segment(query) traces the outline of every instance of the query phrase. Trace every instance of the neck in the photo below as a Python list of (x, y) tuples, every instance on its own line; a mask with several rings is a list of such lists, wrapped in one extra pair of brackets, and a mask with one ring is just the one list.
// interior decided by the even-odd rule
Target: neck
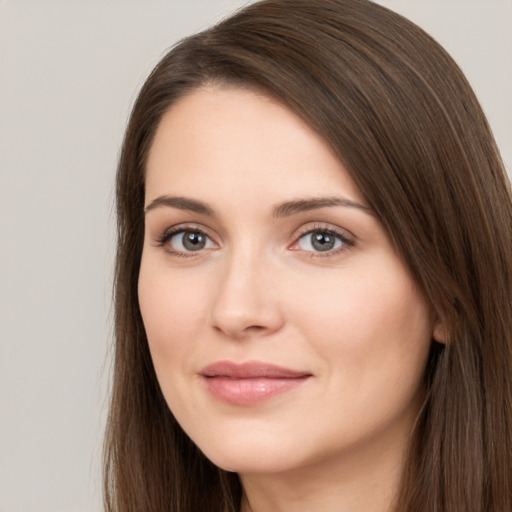
[(279, 473), (247, 474), (240, 475), (244, 491), (241, 512), (304, 512), (314, 510), (325, 512), (391, 512), (402, 474), (403, 464), (408, 443), (408, 434), (400, 439), (395, 438), (383, 443), (381, 438), (373, 443), (371, 441), (363, 447), (355, 447), (338, 456), (333, 456), (318, 462), (313, 461), (301, 467)]

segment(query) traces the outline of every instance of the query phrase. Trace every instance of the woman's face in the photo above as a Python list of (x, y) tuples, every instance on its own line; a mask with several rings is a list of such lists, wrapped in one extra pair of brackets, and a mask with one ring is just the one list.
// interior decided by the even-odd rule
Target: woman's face
[(321, 138), (287, 108), (264, 96), (230, 86), (200, 88), (175, 104), (161, 120), (147, 163), (145, 237), (139, 281), (139, 300), (153, 362), (165, 399), (183, 429), (211, 461), (225, 469), (245, 473), (280, 472), (316, 464), (395, 452), (403, 449), (422, 398), (423, 376), (434, 328), (430, 309), (380, 223), (341, 164)]

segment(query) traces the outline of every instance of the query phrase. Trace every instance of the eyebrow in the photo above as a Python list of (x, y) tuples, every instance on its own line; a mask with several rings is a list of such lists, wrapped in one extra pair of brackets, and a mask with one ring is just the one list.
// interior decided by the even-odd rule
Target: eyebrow
[(193, 199), (182, 197), (176, 197), (164, 195), (165, 196), (160, 196), (153, 200), (149, 205), (145, 207), (145, 213), (146, 213), (156, 208), (164, 206), (175, 208), (182, 210), (186, 210), (209, 216), (214, 216), (214, 210), (205, 203)]
[(318, 198), (311, 198), (288, 201), (276, 206), (273, 211), (273, 216), (276, 218), (287, 217), (299, 213), (327, 207), (332, 207), (337, 206), (355, 208), (359, 209), (369, 214), (373, 214), (373, 211), (369, 207), (354, 201), (340, 197), (322, 197)]
[[(321, 197), (317, 198), (312, 198), (298, 199), (284, 202), (274, 207), (272, 212), (273, 218), (278, 218), (287, 217), (295, 214), (322, 208), (339, 206), (359, 209), (368, 214), (373, 215), (372, 209), (360, 203), (341, 197)], [(215, 216), (215, 212), (213, 208), (206, 203), (190, 198), (164, 195), (158, 197), (152, 201), (145, 208), (145, 213), (163, 206), (185, 210), (213, 217)]]

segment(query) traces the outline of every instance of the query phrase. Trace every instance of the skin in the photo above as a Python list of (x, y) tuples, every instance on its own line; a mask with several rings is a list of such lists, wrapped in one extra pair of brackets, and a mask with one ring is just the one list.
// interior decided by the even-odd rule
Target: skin
[[(239, 473), (244, 489), (243, 512), (311, 511), (389, 511), (410, 433), (422, 400), (424, 371), (432, 338), (442, 328), (434, 322), (430, 308), (390, 241), (388, 235), (337, 158), (319, 135), (281, 104), (255, 92), (226, 86), (207, 86), (191, 93), (168, 110), (158, 127), (147, 163), (145, 237), (139, 281), (139, 301), (156, 373), (168, 405), (187, 434), (217, 466)], [(206, 365), (223, 360), (266, 362), (307, 373), (311, 376), (294, 389), (249, 406), (231, 405), (212, 396), (199, 373)], [(291, 200), (340, 197), (347, 203), (320, 207), (275, 216), (276, 207)], [(204, 249), (187, 251), (180, 232), (162, 242), (163, 235), (172, 228), (206, 233)], [(194, 211), (161, 199), (165, 196), (188, 198), (208, 205), (212, 212)], [(324, 235), (327, 228), (336, 242), (333, 250), (319, 251), (311, 242), (311, 230)]]

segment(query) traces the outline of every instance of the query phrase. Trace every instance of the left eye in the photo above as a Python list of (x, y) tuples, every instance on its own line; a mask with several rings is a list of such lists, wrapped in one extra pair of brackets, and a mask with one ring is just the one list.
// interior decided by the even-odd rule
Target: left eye
[(172, 235), (169, 239), (169, 244), (172, 248), (174, 250), (178, 252), (192, 252), (204, 249), (212, 248), (214, 245), (211, 239), (204, 233), (200, 231), (187, 230), (183, 230)]
[(341, 247), (348, 242), (340, 235), (331, 231), (325, 230), (314, 230), (316, 231), (311, 231), (301, 236), (297, 242), (298, 248), (305, 251), (324, 252), (330, 251)]

